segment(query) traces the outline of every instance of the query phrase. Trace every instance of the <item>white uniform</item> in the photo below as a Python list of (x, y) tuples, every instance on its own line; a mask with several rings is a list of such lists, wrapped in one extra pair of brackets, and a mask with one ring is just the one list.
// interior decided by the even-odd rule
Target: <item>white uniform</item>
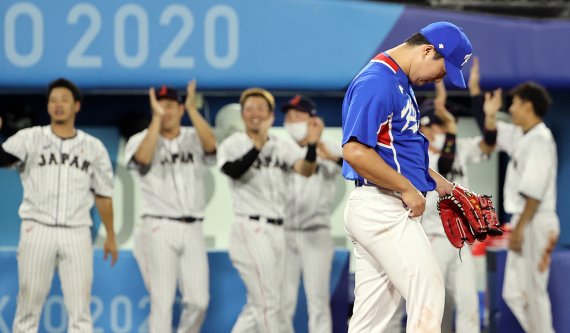
[(204, 320), (209, 301), (209, 274), (206, 248), (201, 221), (204, 217), (205, 201), (204, 181), (208, 165), (215, 165), (215, 155), (205, 155), (198, 136), (193, 128), (181, 127), (179, 136), (171, 140), (160, 137), (150, 167), (144, 168), (134, 162), (133, 157), (146, 134), (145, 130), (133, 136), (128, 142), (125, 149), (126, 160), (140, 184), (142, 224), (137, 228), (134, 251), (135, 256), (151, 299), (151, 307), (149, 321), (150, 332), (156, 333), (171, 332), (172, 310), (178, 284), (182, 293), (183, 310), (179, 323), (178, 332), (199, 332)]
[[(301, 150), (294, 142), (270, 135), (253, 165), (238, 179), (229, 179), (232, 196), (235, 221), (231, 227), (229, 241), (229, 255), (234, 266), (238, 271), (247, 289), (247, 302), (231, 332), (257, 332), (270, 333), (279, 332), (283, 319), (280, 302), (284, 265), (285, 238), (282, 224), (285, 212), (291, 174), (295, 162), (303, 157)], [(222, 142), (218, 151), (218, 164), (221, 168), (226, 162), (233, 162), (240, 158), (253, 148), (253, 143), (246, 133), (240, 132), (232, 135)]]
[(539, 123), (524, 134), (519, 126), (498, 122), (497, 148), (508, 153), (511, 158), (507, 168), (504, 190), (504, 206), (507, 213), (513, 214), (511, 221), (514, 227), (525, 207), (526, 197), (539, 200), (540, 204), (534, 217), (525, 227), (521, 254), (509, 250), (507, 259), (503, 289), (503, 297), (521, 325), (526, 332), (553, 332), (551, 310), (547, 287), (550, 268), (540, 273), (538, 266), (551, 236), (557, 237), (559, 233), (559, 221), (556, 211), (557, 152), (555, 142), (551, 133), (544, 123)]
[[(330, 216), (333, 209), (332, 205), (336, 190), (336, 181), (341, 169), (339, 165), (333, 161), (317, 159), (318, 166), (316, 173), (308, 178), (298, 174), (293, 174), (292, 185), (285, 222), (286, 240), (286, 253), (285, 276), (283, 294), (284, 310), (289, 332), (293, 332), (292, 322), (296, 307), (300, 275), (303, 274), (303, 283), (307, 300), (309, 319), (309, 332), (332, 332), (332, 322), (330, 308), (330, 273), (332, 268), (333, 248), (333, 241), (330, 231)], [(343, 156), (339, 143), (324, 141), (327, 148), (337, 156)], [(307, 148), (303, 147), (303, 154), (306, 154)]]
[[(426, 208), (422, 220), (422, 225), (429, 239), (440, 266), (447, 290), (455, 304), (456, 331), (464, 333), (480, 332), (479, 301), (477, 290), (475, 268), (473, 258), (469, 246), (461, 252), (461, 259), (457, 249), (451, 245), (445, 234), (437, 208), (438, 194), (434, 191), (428, 193), (426, 197)], [(469, 164), (479, 163), (487, 158), (481, 151), (479, 144), (482, 140), (481, 136), (471, 138), (458, 138), (456, 142), (456, 152), (451, 172), (444, 176), (449, 180), (460, 184), (465, 187), (469, 188), (467, 176), (467, 168)], [(437, 166), (440, 155), (429, 151), (430, 166), (433, 170), (438, 170)], [(444, 316), (444, 318), (452, 319), (452, 316)]]
[(42, 307), (51, 285), (55, 269), (59, 272), (65, 304), (69, 319), (67, 332), (92, 332), (92, 321), (90, 313), (90, 298), (93, 275), (93, 252), (90, 228), (92, 224), (90, 210), (94, 203), (94, 194), (111, 198), (113, 189), (112, 178), (112, 168), (109, 156), (103, 144), (97, 139), (79, 129), (74, 137), (67, 139), (61, 139), (53, 133), (50, 126), (23, 129), (8, 139), (3, 145), (3, 149), (20, 160), (18, 165), (24, 192), (19, 214), (22, 220), (20, 239), (18, 250), (19, 290), (16, 313), (13, 325), (13, 332), (37, 332)]

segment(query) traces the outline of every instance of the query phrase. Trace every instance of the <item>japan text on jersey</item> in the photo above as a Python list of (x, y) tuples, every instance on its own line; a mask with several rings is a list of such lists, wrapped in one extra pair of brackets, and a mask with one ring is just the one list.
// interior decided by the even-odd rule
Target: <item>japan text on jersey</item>
[[(374, 148), (387, 164), (411, 181), (416, 188), (421, 191), (429, 191), (435, 189), (435, 183), (428, 173), (428, 162), (427, 149), (429, 144), (427, 139), (419, 132), (419, 123), (420, 115), (414, 93), (405, 74), (391, 57), (383, 53), (377, 56), (366, 66), (360, 72), (351, 83), (347, 91), (343, 104), (343, 145), (352, 140), (356, 140), (361, 143)], [(343, 166), (344, 178), (366, 182), (346, 161)]]

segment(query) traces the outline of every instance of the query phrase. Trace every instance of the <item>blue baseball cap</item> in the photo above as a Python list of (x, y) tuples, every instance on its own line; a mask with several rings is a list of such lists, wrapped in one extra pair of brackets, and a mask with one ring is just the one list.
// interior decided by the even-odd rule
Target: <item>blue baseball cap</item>
[(447, 75), (452, 84), (458, 87), (465, 88), (466, 84), (461, 70), (463, 66), (470, 58), (472, 54), (472, 47), (469, 40), (461, 28), (449, 22), (435, 22), (423, 28), (420, 32), (435, 48), (444, 58)]

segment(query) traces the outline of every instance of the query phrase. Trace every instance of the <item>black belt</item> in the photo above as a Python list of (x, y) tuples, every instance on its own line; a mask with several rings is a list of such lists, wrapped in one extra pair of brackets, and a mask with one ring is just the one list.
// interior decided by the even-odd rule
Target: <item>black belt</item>
[[(275, 225), (279, 226), (283, 225), (283, 219), (279, 218), (273, 219), (275, 218), (267, 218), (266, 221), (271, 224), (275, 224)], [(248, 217), (251, 220), (258, 221), (262, 218), (258, 215), (252, 215)]]
[(160, 219), (164, 219), (176, 221), (186, 223), (190, 223), (199, 222), (203, 221), (203, 218), (199, 218), (191, 216), (177, 217), (155, 216), (157, 215), (145, 215), (142, 217), (147, 217)]
[[(369, 186), (378, 187), (378, 186), (372, 183), (364, 183), (359, 180), (355, 180), (355, 187)], [(423, 196), (426, 197), (427, 193), (426, 191), (420, 191)]]

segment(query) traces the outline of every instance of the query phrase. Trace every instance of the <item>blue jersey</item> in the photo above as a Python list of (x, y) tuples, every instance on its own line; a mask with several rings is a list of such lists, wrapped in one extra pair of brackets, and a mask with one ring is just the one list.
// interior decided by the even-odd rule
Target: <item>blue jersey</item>
[[(383, 53), (375, 57), (354, 79), (348, 88), (343, 102), (342, 117), (343, 145), (353, 139), (365, 145), (372, 147), (389, 166), (405, 177), (420, 191), (429, 191), (434, 190), (436, 183), (428, 172), (428, 150), (429, 142), (419, 131), (419, 124), (420, 114), (413, 90), (407, 76), (387, 54)], [(360, 175), (345, 161), (342, 170), (343, 175), (346, 179), (368, 182)]]

